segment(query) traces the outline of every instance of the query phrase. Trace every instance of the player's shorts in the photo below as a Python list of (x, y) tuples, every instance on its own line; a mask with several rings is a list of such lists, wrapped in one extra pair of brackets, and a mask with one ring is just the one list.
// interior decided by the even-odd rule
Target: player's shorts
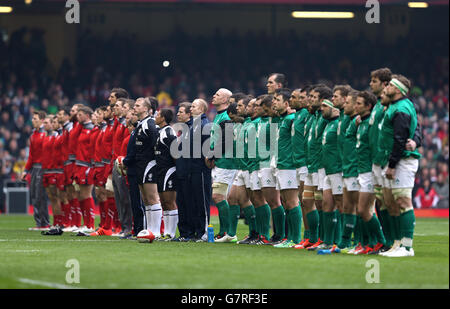
[[(107, 179), (111, 174), (112, 176), (112, 172), (113, 164), (110, 163), (110, 162), (104, 161), (106, 162), (101, 162), (105, 164), (104, 169), (104, 178)], [(145, 170), (145, 165), (144, 168)]]
[(418, 159), (412, 158), (404, 158), (399, 161), (395, 169), (394, 179), (392, 180), (386, 178), (385, 173), (388, 167), (385, 167), (382, 172), (384, 181), (384, 187), (393, 189), (412, 188), (414, 187), (415, 175), (418, 169), (419, 163)]
[(93, 179), (94, 185), (100, 187), (104, 187), (106, 183), (107, 179), (105, 176), (105, 167), (103, 166), (95, 166), (93, 170)]
[(358, 181), (360, 188), (359, 192), (368, 193), (374, 193), (373, 179), (372, 172), (366, 172), (368, 173), (359, 174), (358, 179)]
[(66, 186), (71, 185), (72, 185), (74, 178), (73, 172), (75, 164), (74, 162), (70, 161), (65, 161), (63, 169), (64, 169), (65, 183)]
[(316, 172), (312, 173), (308, 173), (306, 176), (304, 185), (307, 186), (313, 187), (317, 187), (318, 185), (318, 173)]
[(324, 168), (322, 168), (318, 170), (318, 190), (323, 190), (325, 177), (326, 177), (326, 173)]
[(55, 173), (56, 182), (56, 186), (58, 190), (63, 191), (65, 190), (65, 175), (63, 171), (64, 170), (62, 170)]
[(137, 174), (139, 184), (150, 183), (157, 183), (156, 168), (156, 160), (153, 160), (149, 162), (138, 162), (137, 165), (137, 170), (138, 176)]
[(359, 183), (357, 177), (349, 177), (347, 178), (343, 178), (344, 188), (346, 188), (347, 191), (352, 192), (358, 191), (359, 193), (360, 188)]
[(339, 195), (343, 194), (343, 186), (344, 186), (343, 182), (342, 173), (336, 173), (334, 174), (326, 175), (323, 184), (323, 190), (329, 190), (331, 189), (333, 195)]
[(276, 179), (276, 189), (279, 190), (298, 189), (297, 174), (296, 170), (281, 170), (277, 169), (275, 173)]
[(272, 168), (263, 168), (258, 171), (258, 175), (261, 186), (261, 188), (268, 188), (270, 187), (275, 188), (276, 186), (276, 181)]
[(74, 179), (77, 185), (92, 185), (93, 183), (92, 173), (90, 173), (92, 167), (85, 166), (75, 165), (74, 170)]
[(245, 170), (240, 170), (238, 171), (237, 172), (235, 179), (234, 177), (233, 185), (238, 186), (244, 186), (247, 188), (251, 188), (250, 177), (249, 171)]
[(43, 180), (43, 184), (44, 188), (46, 188), (51, 185), (56, 185), (56, 180), (57, 182), (56, 175), (56, 174), (49, 171), (44, 171)]
[(297, 181), (300, 185), (300, 182), (305, 182), (306, 178), (308, 174), (308, 170), (306, 166), (304, 166), (296, 169), (297, 177)]
[(158, 192), (175, 191), (176, 189), (176, 167), (172, 167), (168, 168), (157, 168), (156, 171), (156, 175)]
[(230, 187), (232, 185), (235, 178), (238, 172), (238, 170), (232, 169), (234, 170), (220, 168), (216, 166), (212, 170), (212, 182), (215, 183), (221, 183), (226, 184)]
[(382, 170), (381, 166), (373, 164), (372, 165), (372, 169), (373, 185), (376, 186), (383, 186), (384, 182), (383, 177)]
[(256, 170), (250, 173), (250, 189), (253, 191), (257, 191), (262, 189), (261, 184), (260, 178), (259, 176), (259, 172), (260, 171)]

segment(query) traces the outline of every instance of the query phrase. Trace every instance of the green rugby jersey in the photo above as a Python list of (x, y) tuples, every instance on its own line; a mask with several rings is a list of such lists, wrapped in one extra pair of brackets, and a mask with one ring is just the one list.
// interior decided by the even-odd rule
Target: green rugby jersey
[[(223, 121), (231, 121), (225, 109), (225, 110), (218, 112), (214, 119), (213, 124), (211, 128), (210, 135), (210, 148), (213, 152), (216, 145), (222, 142), (220, 139), (225, 132), (218, 131), (221, 130), (220, 125)], [(235, 160), (232, 158), (226, 158), (224, 154), (219, 158), (215, 158), (215, 165), (220, 168), (227, 169), (236, 169), (235, 164)], [(222, 148), (222, 154), (224, 151)]]
[(247, 129), (247, 140), (246, 144), (247, 144), (248, 165), (247, 167), (250, 173), (256, 170), (259, 170), (259, 165), (258, 144), (257, 135), (259, 126), (261, 121), (261, 117), (258, 117), (252, 120), (251, 120), (250, 124)]
[(351, 117), (345, 114), (343, 109), (342, 111), (341, 109), (340, 113), (338, 129), (337, 133), (338, 135), (338, 148), (341, 161), (343, 160), (343, 155), (344, 151), (343, 146), (344, 148), (345, 133), (351, 121)]
[[(381, 125), (381, 130), (378, 139), (378, 149), (384, 154), (380, 165), (383, 167), (387, 165), (393, 150), (394, 144), (394, 125), (393, 121), (396, 113), (404, 113), (410, 116), (410, 123), (406, 125), (409, 127), (408, 138), (413, 139), (417, 125), (417, 115), (413, 103), (407, 97), (391, 103), (385, 113)], [(422, 157), (418, 150), (410, 151), (403, 149), (402, 152), (402, 158), (412, 157), (418, 159)]]
[(233, 156), (235, 164), (235, 168), (240, 170), (244, 170), (247, 164), (246, 159), (245, 131), (246, 127), (250, 121), (250, 117), (246, 117), (241, 125), (241, 123), (234, 123), (234, 147)]
[(318, 169), (322, 168), (322, 138), (323, 132), (327, 123), (327, 122), (323, 117), (320, 110), (316, 111), (314, 116), (315, 118), (311, 124), (310, 133), (308, 136), (308, 154), (310, 161), (308, 165), (308, 172), (313, 173), (318, 171)]
[(291, 132), (292, 138), (293, 151), (292, 155), (296, 169), (301, 167), (306, 166), (306, 156), (305, 145), (306, 141), (305, 136), (305, 129), (308, 118), (310, 114), (309, 113), (306, 108), (302, 108), (295, 113), (295, 117), (292, 126), (292, 134)]
[(309, 144), (311, 131), (311, 127), (314, 122), (315, 122), (315, 118), (313, 114), (309, 113), (306, 121), (304, 134), (305, 138), (305, 146), (306, 162), (306, 166), (309, 168), (312, 159), (309, 153)]
[(270, 145), (271, 141), (271, 135), (270, 130), (271, 118), (266, 116), (267, 117), (261, 117), (258, 127), (257, 134), (257, 159), (258, 163), (255, 169), (270, 168), (271, 153), (271, 149)]
[(342, 172), (342, 164), (339, 153), (338, 144), (338, 134), (337, 134), (339, 123), (339, 117), (337, 116), (334, 118), (329, 119), (324, 131), (322, 138), (322, 165), (325, 169), (326, 175), (336, 174)]
[(275, 133), (276, 134), (270, 134), (270, 136), (271, 142), (273, 146), (270, 153), (270, 167), (275, 168), (276, 168), (277, 164), (278, 156), (278, 152), (279, 132), (279, 126), (280, 128), (282, 118), (280, 117), (271, 117), (270, 122), (272, 125), (276, 125), (277, 129)]
[(384, 107), (381, 103), (381, 99), (378, 99), (376, 104), (372, 110), (370, 115), (369, 126), (369, 141), (371, 150), (372, 158), (372, 163), (376, 165), (381, 165), (383, 158), (383, 152), (380, 152), (378, 146), (378, 138), (380, 130), (380, 124), (383, 119), (384, 115)]
[(355, 123), (356, 115), (350, 118), (350, 122), (344, 134), (345, 137), (343, 141), (342, 169), (344, 178), (357, 177), (358, 175), (358, 158), (356, 150), (356, 141), (357, 127)]
[(295, 117), (295, 113), (289, 114), (285, 113), (285, 114), (281, 116), (281, 120), (278, 131), (279, 131), (278, 136), (278, 152), (277, 163), (276, 168), (284, 170), (296, 170), (292, 154), (293, 150), (292, 139), (292, 125)]
[(367, 173), (372, 171), (372, 163), (371, 148), (369, 140), (370, 139), (369, 135), (369, 130), (370, 114), (360, 119), (361, 121), (357, 129), (357, 139), (356, 146), (358, 161), (358, 173), (360, 174)]

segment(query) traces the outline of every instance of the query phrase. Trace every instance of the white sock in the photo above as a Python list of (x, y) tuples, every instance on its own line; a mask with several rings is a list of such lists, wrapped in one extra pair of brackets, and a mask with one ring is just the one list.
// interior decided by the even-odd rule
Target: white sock
[(151, 212), (150, 219), (150, 229), (154, 235), (156, 237), (160, 236), (160, 232), (162, 216), (162, 209), (160, 204), (150, 205), (150, 214)]
[(169, 212), (168, 210), (164, 210), (163, 212), (164, 228), (164, 235), (168, 235), (169, 233), (170, 219)]
[(146, 207), (145, 205), (145, 214), (146, 222), (145, 222), (146, 224), (145, 229), (150, 230), (152, 229), (150, 229), (151, 217), (151, 205), (147, 205)]
[(176, 233), (177, 226), (178, 222), (178, 210), (176, 209), (177, 210), (168, 211), (169, 222), (168, 233), (165, 234), (169, 234), (172, 238), (175, 237)]

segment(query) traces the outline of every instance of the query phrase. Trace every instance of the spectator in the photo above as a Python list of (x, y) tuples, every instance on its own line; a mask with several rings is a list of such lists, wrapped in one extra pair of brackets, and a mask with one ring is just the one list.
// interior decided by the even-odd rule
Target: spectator
[(415, 203), (417, 208), (433, 208), (437, 205), (439, 200), (439, 196), (431, 185), (430, 181), (427, 178), (424, 182), (424, 183), (423, 187), (419, 188), (415, 196)]
[(438, 181), (434, 184), (433, 183), (433, 188), (437, 195), (439, 199), (439, 200), (436, 206), (438, 208), (448, 208), (449, 206), (449, 185), (448, 176), (444, 177), (445, 176), (441, 173), (438, 177)]

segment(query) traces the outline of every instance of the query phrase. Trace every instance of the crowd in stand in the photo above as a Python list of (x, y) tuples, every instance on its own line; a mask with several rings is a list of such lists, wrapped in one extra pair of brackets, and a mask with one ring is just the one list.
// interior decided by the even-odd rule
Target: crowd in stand
[[(337, 36), (332, 40), (314, 36), (299, 36), (293, 32), (282, 33), (277, 39), (278, 44), (271, 44), (268, 35), (264, 33), (249, 33), (243, 37), (233, 33), (223, 34), (218, 31), (211, 38), (191, 37), (180, 31), (165, 40), (151, 44), (139, 42), (133, 35), (115, 34), (108, 39), (97, 37), (90, 32), (80, 33), (75, 64), (65, 60), (57, 72), (53, 74), (46, 55), (43, 33), (36, 29), (23, 28), (12, 34), (7, 41), (0, 40), (0, 187), (7, 178), (14, 180), (23, 170), (28, 154), (28, 139), (32, 132), (31, 119), (34, 110), (43, 110), (49, 113), (56, 113), (62, 106), (85, 102), (94, 108), (106, 103), (111, 88), (124, 85), (133, 97), (153, 95), (158, 98), (160, 107), (177, 107), (178, 103), (194, 98), (203, 98), (209, 103), (215, 90), (223, 86), (234, 92), (242, 91), (249, 94), (265, 93), (266, 72), (275, 71), (285, 72), (291, 84), (298, 85), (322, 82), (331, 84), (348, 83), (360, 90), (367, 88), (368, 82), (367, 72), (381, 66), (388, 66), (412, 78), (411, 100), (415, 103), (423, 131), (423, 145), (419, 150), (422, 156), (413, 194), (415, 207), (426, 208), (433, 207), (448, 208), (448, 162), (449, 148), (448, 127), (449, 105), (448, 66), (448, 44), (443, 44), (431, 37), (421, 38), (422, 45), (413, 47), (418, 38), (398, 40), (394, 46), (377, 44), (364, 38), (353, 39)], [(0, 211), (4, 211), (4, 190), (0, 190)], [(162, 60), (171, 61), (168, 67), (162, 67)], [(210, 120), (216, 111), (210, 105)], [(328, 76), (331, 80), (322, 80), (320, 76)]]

